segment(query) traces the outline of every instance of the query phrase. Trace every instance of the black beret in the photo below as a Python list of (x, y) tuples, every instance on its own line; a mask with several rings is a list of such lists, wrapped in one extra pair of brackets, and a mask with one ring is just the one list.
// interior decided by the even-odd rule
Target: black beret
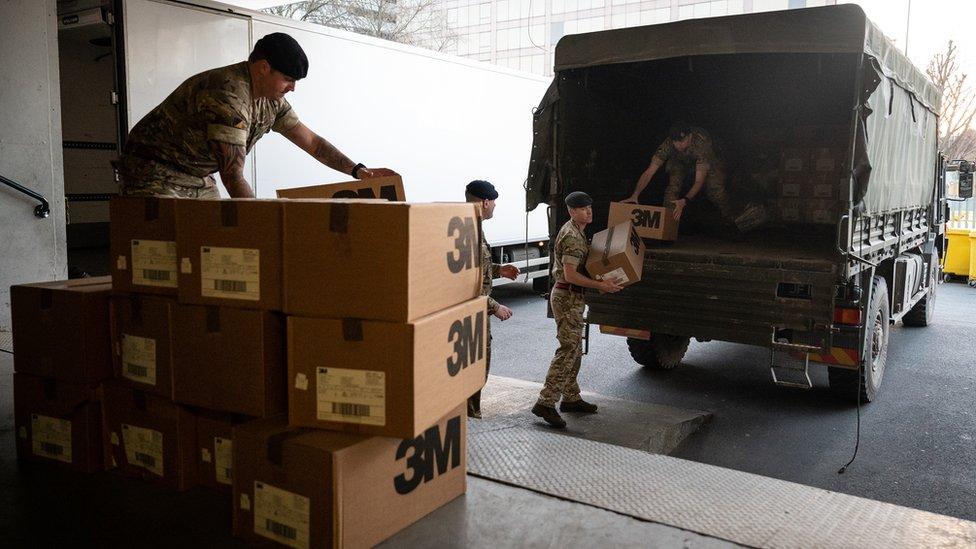
[(579, 208), (589, 206), (593, 203), (592, 198), (584, 192), (579, 191), (575, 191), (565, 196), (565, 202), (568, 207), (573, 208)]
[(493, 185), (489, 182), (481, 180), (476, 180), (469, 183), (466, 188), (466, 193), (484, 200), (494, 200), (498, 198), (499, 194)]
[(266, 35), (256, 42), (252, 56), (261, 59), (266, 59), (272, 68), (296, 80), (306, 77), (309, 64), (305, 53), (296, 40), (287, 34), (278, 32)]

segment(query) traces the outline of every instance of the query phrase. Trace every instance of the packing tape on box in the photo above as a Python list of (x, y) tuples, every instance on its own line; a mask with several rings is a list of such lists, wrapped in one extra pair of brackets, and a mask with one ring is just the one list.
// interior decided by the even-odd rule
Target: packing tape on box
[(343, 203), (333, 203), (330, 207), (330, 231), (338, 233), (347, 233), (348, 229), (349, 211), (348, 205)]
[(611, 249), (615, 227), (615, 226), (609, 228), (602, 259), (602, 263), (604, 267), (608, 267), (610, 265), (609, 256)]
[(313, 431), (314, 429), (306, 427), (301, 427), (273, 434), (268, 437), (267, 446), (267, 459), (274, 465), (279, 467), (282, 466), (283, 456), (283, 443), (288, 439)]
[(145, 199), (145, 221), (156, 221), (159, 217), (159, 197), (149, 197)]
[(362, 321), (358, 319), (353, 319), (347, 318), (342, 320), (343, 337), (345, 341), (363, 341), (363, 330)]
[(238, 222), (237, 207), (235, 202), (231, 200), (223, 200), (220, 205), (221, 223), (223, 227), (238, 227)]

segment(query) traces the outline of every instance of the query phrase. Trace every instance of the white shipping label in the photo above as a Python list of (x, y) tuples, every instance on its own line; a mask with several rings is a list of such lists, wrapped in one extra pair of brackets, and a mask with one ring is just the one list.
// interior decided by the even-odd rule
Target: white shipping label
[(142, 240), (131, 240), (132, 271), (132, 283), (140, 285), (177, 288), (177, 260), (176, 243), (172, 241)]
[(130, 465), (143, 468), (161, 477), (164, 476), (163, 449), (163, 434), (157, 431), (126, 424), (122, 424), (122, 440), (127, 461)]
[(254, 530), (256, 534), (266, 537), (288, 546), (303, 549), (309, 547), (309, 525), (310, 505), (309, 498), (283, 490), (267, 484), (255, 481), (254, 486)]
[(616, 278), (618, 283), (619, 284), (625, 284), (631, 281), (630, 280), (623, 267), (620, 267), (602, 275), (597, 275), (596, 279), (601, 280)]
[(206, 463), (212, 463), (212, 456), (210, 450), (207, 448), (201, 448), (201, 460)]
[(117, 270), (127, 270), (127, 261), (126, 256), (122, 255), (118, 255), (116, 265)]
[(72, 462), (71, 431), (71, 421), (50, 417), (32, 413), (31, 431), (32, 449), (34, 455), (48, 458), (68, 463)]
[(122, 334), (122, 376), (130, 380), (155, 386), (156, 382), (156, 343), (154, 339), (135, 336), (127, 334)]
[(214, 442), (215, 453), (214, 454), (215, 460), (214, 464), (216, 472), (216, 481), (222, 484), (231, 485), (233, 477), (232, 458), (232, 440), (219, 437), (215, 437)]
[(256, 249), (209, 247), (201, 247), (201, 295), (205, 297), (214, 297), (256, 301), (260, 300), (260, 251)]
[(318, 367), (316, 371), (317, 417), (320, 420), (372, 425), (385, 425), (385, 372), (379, 371)]

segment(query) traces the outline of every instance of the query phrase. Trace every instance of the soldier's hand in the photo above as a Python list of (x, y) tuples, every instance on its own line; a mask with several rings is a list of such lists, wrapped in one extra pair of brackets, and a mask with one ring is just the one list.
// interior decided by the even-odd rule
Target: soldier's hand
[(513, 280), (520, 274), (520, 270), (515, 265), (508, 264), (500, 267), (499, 272), (502, 277), (507, 278)]
[(509, 308), (503, 305), (500, 305), (494, 314), (494, 316), (503, 321), (507, 320), (513, 316), (513, 311)]
[(631, 196), (621, 201), (621, 203), (629, 203), (636, 204), (639, 202), (638, 201), (637, 197), (633, 196)]
[(677, 200), (673, 202), (674, 213), (673, 216), (676, 221), (679, 220), (685, 207), (687, 203), (687, 200), (682, 198)]
[(606, 293), (615, 293), (621, 290), (622, 288), (617, 278), (609, 278), (611, 279), (606, 279), (600, 282), (600, 286), (599, 291)]
[(397, 172), (387, 168), (374, 168), (370, 169), (366, 168), (361, 168), (358, 173), (359, 179), (366, 179), (378, 177), (383, 177), (399, 175)]

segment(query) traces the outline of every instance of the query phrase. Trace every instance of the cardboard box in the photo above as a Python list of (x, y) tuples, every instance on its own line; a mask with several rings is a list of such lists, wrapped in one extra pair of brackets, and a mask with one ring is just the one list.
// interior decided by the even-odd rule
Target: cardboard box
[(806, 201), (805, 215), (805, 220), (809, 223), (817, 224), (832, 225), (838, 221), (840, 213), (840, 205), (835, 200), (822, 200), (816, 199)]
[(370, 547), (375, 545), (464, 493), (466, 486), (466, 410), (463, 404), (424, 431), (422, 436), (405, 440), (382, 437), (369, 437), (324, 431), (295, 430), (280, 420), (259, 420), (236, 428), (234, 435), (234, 535), (251, 543), (268, 544), (273, 541), (293, 547)]
[(815, 172), (822, 173), (839, 173), (843, 170), (844, 160), (846, 156), (842, 149), (822, 147), (814, 150), (812, 154), (812, 163)]
[(110, 203), (110, 244), (111, 248), (110, 263), (114, 291), (124, 293), (140, 293), (176, 296), (178, 291), (175, 207), (176, 199), (149, 197), (145, 198), (129, 197), (113, 197)]
[(112, 288), (110, 276), (19, 285), (11, 286), (11, 308), (15, 371), (68, 382), (85, 384), (110, 378), (112, 374), (112, 358), (110, 350), (109, 319), (109, 297)]
[(487, 298), (480, 297), (408, 323), (288, 317), (288, 403), (290, 424), (354, 433), (407, 438), (416, 436), (483, 386), (486, 380)]
[(176, 210), (177, 236), (177, 249), (180, 260), (179, 299), (181, 303), (229, 306), (280, 311), (282, 282), (281, 217), (280, 201), (247, 199), (211, 200), (178, 200)]
[(673, 216), (673, 209), (660, 207), (611, 202), (609, 211), (607, 227), (613, 226), (630, 221), (639, 237), (657, 240), (670, 241), (677, 240), (680, 220), (675, 220)]
[(285, 412), (286, 364), (284, 358), (284, 319), (277, 313), (244, 309), (176, 305), (173, 328), (173, 397), (176, 402), (216, 411), (237, 413), (257, 417), (265, 417)]
[(804, 202), (798, 199), (780, 199), (772, 202), (772, 206), (780, 221), (790, 223), (799, 223), (804, 221)]
[(176, 301), (172, 298), (132, 294), (128, 296), (113, 296), (111, 300), (113, 366), (115, 378), (135, 389), (146, 391), (169, 399), (173, 399), (171, 334), (172, 316)]
[(106, 460), (110, 466), (129, 476), (144, 478), (177, 490), (184, 490), (192, 487), (196, 479), (196, 442), (195, 419), (191, 412), (167, 399), (132, 389), (114, 380), (103, 383), (103, 412), (105, 435)]
[(355, 318), (396, 322), (407, 322), (476, 297), (480, 292), (480, 226), (474, 205), (466, 203), (412, 204), (399, 202), (339, 201), (284, 201), (285, 311), (290, 315), (336, 318)]
[(379, 199), (402, 202), (406, 200), (403, 185), (400, 176), (390, 176), (339, 183), (276, 190), (277, 198), (298, 199)]
[(14, 416), (17, 456), (21, 460), (52, 464), (88, 473), (103, 469), (103, 455), (100, 403), (98, 397), (98, 386), (66, 383), (15, 372), (13, 379), (14, 389)]
[(783, 168), (784, 172), (808, 172), (810, 169), (810, 150), (806, 148), (788, 148), (783, 150)]
[(197, 447), (197, 484), (219, 490), (230, 492), (232, 488), (233, 474), (233, 428), (247, 421), (243, 416), (200, 410), (195, 411), (196, 419)]
[(601, 280), (608, 277), (615, 277), (623, 287), (640, 281), (643, 274), (645, 246), (630, 222), (626, 221), (608, 228), (595, 234), (592, 239), (586, 262), (586, 269), (590, 276), (597, 280)]

